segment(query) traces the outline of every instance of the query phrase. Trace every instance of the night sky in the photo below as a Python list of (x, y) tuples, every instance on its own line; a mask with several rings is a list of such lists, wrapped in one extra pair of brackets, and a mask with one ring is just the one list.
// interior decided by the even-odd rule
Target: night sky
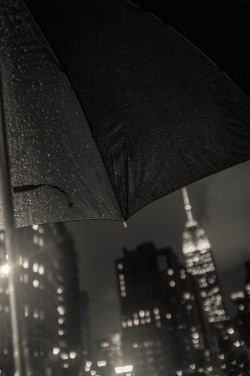
[[(128, 229), (123, 228), (122, 223), (109, 221), (84, 221), (68, 223), (68, 227), (74, 235), (75, 243), (80, 255), (80, 263), (79, 267), (81, 288), (88, 292), (90, 299), (90, 315), (93, 339), (108, 335), (112, 330), (119, 329), (119, 303), (116, 282), (114, 260), (122, 256), (124, 246), (131, 250), (141, 243), (153, 240), (157, 247), (171, 246), (182, 260), (181, 242), (185, 219), (181, 192), (178, 191), (163, 198), (141, 210), (128, 221)], [(250, 258), (250, 162), (246, 162), (202, 180), (189, 186), (188, 190), (195, 219), (204, 227), (213, 249), (217, 268), (227, 304), (230, 314), (234, 313), (233, 307), (230, 303), (230, 292), (241, 288), (245, 277), (244, 262)]]

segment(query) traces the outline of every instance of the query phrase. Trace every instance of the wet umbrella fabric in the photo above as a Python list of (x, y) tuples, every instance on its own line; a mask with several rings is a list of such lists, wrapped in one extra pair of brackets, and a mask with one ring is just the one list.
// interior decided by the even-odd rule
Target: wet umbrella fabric
[(129, 3), (123, 1), (79, 0), (42, 0), (38, 2), (34, 0), (1, 0), (1, 51), (0, 63), (2, 100), (7, 137), (15, 220), (16, 227), (33, 224), (78, 219), (126, 219), (147, 204), (187, 184), (248, 159), (250, 154), (250, 100), (232, 81), (198, 50), (176, 32), (154, 17)]

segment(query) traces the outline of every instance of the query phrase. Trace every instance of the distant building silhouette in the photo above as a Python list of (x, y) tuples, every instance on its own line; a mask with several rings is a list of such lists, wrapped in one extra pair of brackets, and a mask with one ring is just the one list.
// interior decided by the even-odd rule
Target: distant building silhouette
[(15, 230), (15, 236), (12, 240), (17, 256), (16, 266), (8, 265), (5, 252), (4, 239), (4, 232), (0, 232), (0, 327), (5, 329), (1, 331), (0, 344), (0, 363), (1, 375), (13, 376), (13, 368), (8, 288), (8, 267), (15, 267), (15, 272), (19, 274), (20, 283), (18, 287), (19, 304), (20, 312), (19, 316), (22, 328), (23, 339), (27, 341), (28, 361), (28, 366), (33, 376), (55, 376), (78, 375), (79, 361), (82, 354), (81, 348), (80, 325), (80, 300), (78, 282), (77, 257), (72, 238), (63, 224), (52, 224), (50, 225), (35, 225), (29, 228), (23, 228)]
[(166, 376), (184, 368), (194, 359), (199, 362), (200, 356), (204, 357), (204, 353), (200, 353), (200, 347), (204, 349), (202, 329), (202, 325), (192, 292), (192, 279), (187, 275), (185, 270), (179, 262), (177, 257), (171, 248), (157, 250), (153, 243), (146, 243), (139, 246), (133, 251), (124, 250), (124, 257), (116, 261), (117, 277), (121, 303), (121, 322), (123, 330), (123, 349), (125, 361), (134, 363), (136, 376)]

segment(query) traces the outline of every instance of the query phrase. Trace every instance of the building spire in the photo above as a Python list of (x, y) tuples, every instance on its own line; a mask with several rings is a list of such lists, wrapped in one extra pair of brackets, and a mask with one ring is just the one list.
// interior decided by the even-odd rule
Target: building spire
[(186, 213), (187, 219), (187, 224), (195, 222), (194, 221), (192, 211), (192, 207), (190, 203), (188, 194), (187, 189), (186, 187), (183, 187), (182, 190), (183, 199), (184, 203), (184, 208)]

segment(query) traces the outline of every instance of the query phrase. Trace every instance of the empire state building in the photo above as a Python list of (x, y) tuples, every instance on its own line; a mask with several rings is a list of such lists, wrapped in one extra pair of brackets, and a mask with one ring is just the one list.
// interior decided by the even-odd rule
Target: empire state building
[(183, 251), (187, 272), (193, 276), (196, 282), (199, 298), (204, 316), (207, 320), (208, 323), (215, 323), (227, 320), (220, 287), (216, 271), (213, 253), (209, 241), (203, 228), (194, 219), (186, 187), (182, 189), (185, 212), (186, 212), (187, 220), (183, 234)]

